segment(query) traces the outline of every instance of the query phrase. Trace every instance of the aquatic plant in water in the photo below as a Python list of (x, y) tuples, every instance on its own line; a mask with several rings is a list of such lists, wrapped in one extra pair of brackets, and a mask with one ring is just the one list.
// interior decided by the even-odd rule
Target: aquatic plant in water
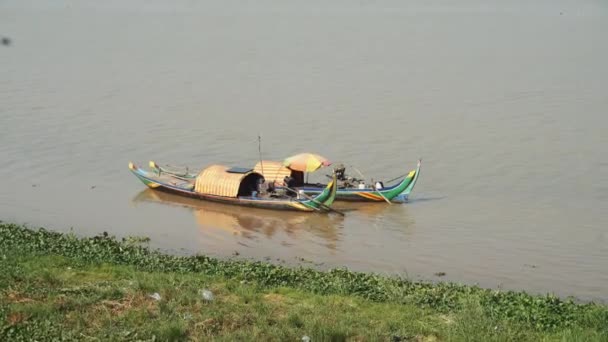
[(471, 299), (477, 300), (490, 319), (511, 321), (541, 331), (570, 326), (595, 327), (605, 329), (608, 318), (608, 308), (594, 303), (576, 303), (573, 299), (564, 300), (553, 295), (535, 296), (523, 292), (491, 290), (451, 283), (434, 284), (382, 276), (370, 273), (353, 272), (346, 269), (333, 269), (326, 272), (301, 267), (292, 268), (260, 262), (215, 259), (203, 255), (187, 256), (177, 256), (165, 254), (135, 243), (131, 240), (120, 241), (106, 233), (93, 237), (79, 238), (71, 234), (63, 234), (42, 229), (29, 229), (19, 225), (0, 222), (0, 250), (17, 250), (24, 253), (45, 254), (55, 254), (88, 263), (105, 263), (134, 266), (139, 270), (153, 272), (191, 272), (252, 282), (265, 287), (288, 287), (309, 291), (316, 294), (331, 294), (357, 296), (372, 301), (410, 304), (447, 313), (464, 309)]

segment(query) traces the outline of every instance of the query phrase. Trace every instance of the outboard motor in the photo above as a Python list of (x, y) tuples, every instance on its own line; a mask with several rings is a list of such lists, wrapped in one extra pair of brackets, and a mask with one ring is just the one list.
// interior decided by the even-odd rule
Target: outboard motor
[(346, 180), (345, 173), (345, 168), (343, 164), (338, 164), (334, 169), (337, 179), (342, 181)]

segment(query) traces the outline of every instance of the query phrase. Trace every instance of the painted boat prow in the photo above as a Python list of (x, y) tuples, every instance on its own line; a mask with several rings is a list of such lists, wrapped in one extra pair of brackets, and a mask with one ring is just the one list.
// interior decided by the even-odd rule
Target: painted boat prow
[(417, 165), (415, 172), (414, 177), (410, 183), (408, 185), (404, 191), (395, 197), (394, 197), (392, 201), (402, 203), (407, 201), (416, 184), (420, 174), (421, 164), (421, 159), (419, 159)]
[(145, 185), (152, 189), (156, 188), (161, 185), (160, 184), (156, 182), (151, 181), (146, 177), (147, 171), (144, 170), (140, 168), (132, 162), (129, 162), (128, 166), (130, 171)]
[(325, 206), (329, 207), (332, 205), (336, 198), (337, 194), (337, 178), (335, 173), (334, 172), (331, 183), (330, 182), (326, 188), (327, 189), (328, 189), (329, 194), (327, 198), (322, 202)]

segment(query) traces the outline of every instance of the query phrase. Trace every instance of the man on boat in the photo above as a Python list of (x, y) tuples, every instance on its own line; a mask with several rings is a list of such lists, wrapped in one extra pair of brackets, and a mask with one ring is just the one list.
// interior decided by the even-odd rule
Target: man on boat
[(264, 182), (265, 184), (265, 180), (262, 176), (261, 178), (258, 178), (256, 182), (253, 185), (251, 189), (251, 190), (253, 197), (263, 197), (265, 189)]
[(283, 180), (286, 187), (286, 194), (291, 197), (295, 197), (297, 196), (297, 192), (295, 191), (294, 187), (297, 186), (296, 181), (293, 177), (289, 176), (285, 176)]

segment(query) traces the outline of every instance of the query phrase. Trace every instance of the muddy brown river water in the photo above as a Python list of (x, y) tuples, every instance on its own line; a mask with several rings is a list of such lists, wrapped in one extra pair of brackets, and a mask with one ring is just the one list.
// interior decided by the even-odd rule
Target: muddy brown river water
[[(39, 1), (7, 0), (0, 2), (0, 36), (10, 38), (11, 45), (0, 45), (0, 218), (89, 236), (104, 231), (117, 235), (149, 235), (153, 247), (176, 253), (203, 253), (211, 255), (308, 264), (323, 268), (345, 266), (355, 270), (404, 275), (417, 279), (454, 281), (494, 288), (516, 289), (603, 301), (608, 299), (608, 96), (608, 4), (604, 1), (541, 1), (537, 2), (439, 1), (255, 1)], [(423, 160), (421, 176), (408, 204), (337, 204), (349, 210), (345, 217), (266, 211), (193, 201), (148, 190), (127, 171), (128, 161), (181, 165), (199, 168), (215, 162), (251, 167), (258, 159), (257, 134), (261, 134), (263, 157), (274, 160), (308, 150), (359, 168), (366, 176), (386, 180), (412, 169), (420, 156)]]

